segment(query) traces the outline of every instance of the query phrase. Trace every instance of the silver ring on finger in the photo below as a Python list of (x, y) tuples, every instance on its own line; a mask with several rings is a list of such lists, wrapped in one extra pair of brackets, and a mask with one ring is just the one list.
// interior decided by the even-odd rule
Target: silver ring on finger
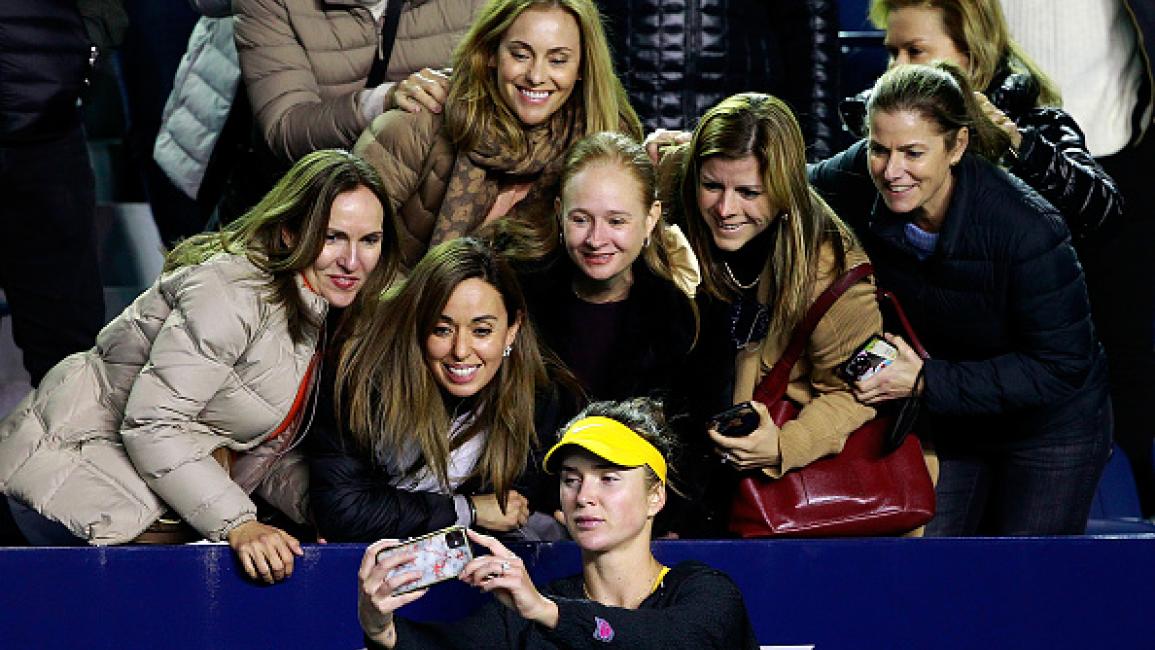
[(511, 563), (507, 560), (505, 560), (500, 563), (500, 571), (499, 575), (504, 576), (511, 566)]

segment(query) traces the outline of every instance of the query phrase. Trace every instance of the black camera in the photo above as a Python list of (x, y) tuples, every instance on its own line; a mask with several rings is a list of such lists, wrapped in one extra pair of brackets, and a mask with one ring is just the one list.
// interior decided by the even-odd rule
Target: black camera
[(466, 544), (466, 536), (464, 530), (453, 530), (446, 535), (446, 544), (448, 548), (458, 548)]

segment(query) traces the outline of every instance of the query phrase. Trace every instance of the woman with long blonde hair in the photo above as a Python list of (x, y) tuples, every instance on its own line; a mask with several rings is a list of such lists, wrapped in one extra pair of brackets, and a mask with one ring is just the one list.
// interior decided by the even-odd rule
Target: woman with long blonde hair
[(391, 111), (377, 118), (359, 139), (355, 149), (379, 170), (401, 218), (406, 262), (412, 267), (430, 245), (470, 233), (496, 218), (509, 217), (524, 221), (538, 229), (541, 242), (557, 236), (553, 205), (565, 151), (585, 134), (610, 130), (641, 136), (641, 126), (614, 71), (599, 13), (592, 0), (492, 0), (482, 11), (454, 54), (453, 73), (443, 113)]

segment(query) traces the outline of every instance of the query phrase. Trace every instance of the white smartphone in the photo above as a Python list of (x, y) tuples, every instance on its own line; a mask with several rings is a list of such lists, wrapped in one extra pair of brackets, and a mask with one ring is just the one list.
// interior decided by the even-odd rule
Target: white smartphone
[(416, 559), (397, 566), (387, 574), (391, 577), (399, 573), (414, 572), (420, 573), (420, 578), (397, 589), (393, 595), (398, 595), (421, 589), (440, 582), (454, 578), (461, 574), (465, 566), (473, 557), (464, 526), (456, 525), (405, 541), (399, 545), (384, 549), (377, 554), (377, 562), (381, 562), (384, 558), (397, 554), (416, 553)]

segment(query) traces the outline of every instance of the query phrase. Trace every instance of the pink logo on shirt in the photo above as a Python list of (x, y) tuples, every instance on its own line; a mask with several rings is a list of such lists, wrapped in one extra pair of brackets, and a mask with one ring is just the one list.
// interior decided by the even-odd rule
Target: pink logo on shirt
[(612, 641), (615, 635), (613, 628), (606, 620), (595, 616), (594, 619), (595, 625), (595, 629), (593, 633), (593, 639), (604, 642), (608, 642)]

